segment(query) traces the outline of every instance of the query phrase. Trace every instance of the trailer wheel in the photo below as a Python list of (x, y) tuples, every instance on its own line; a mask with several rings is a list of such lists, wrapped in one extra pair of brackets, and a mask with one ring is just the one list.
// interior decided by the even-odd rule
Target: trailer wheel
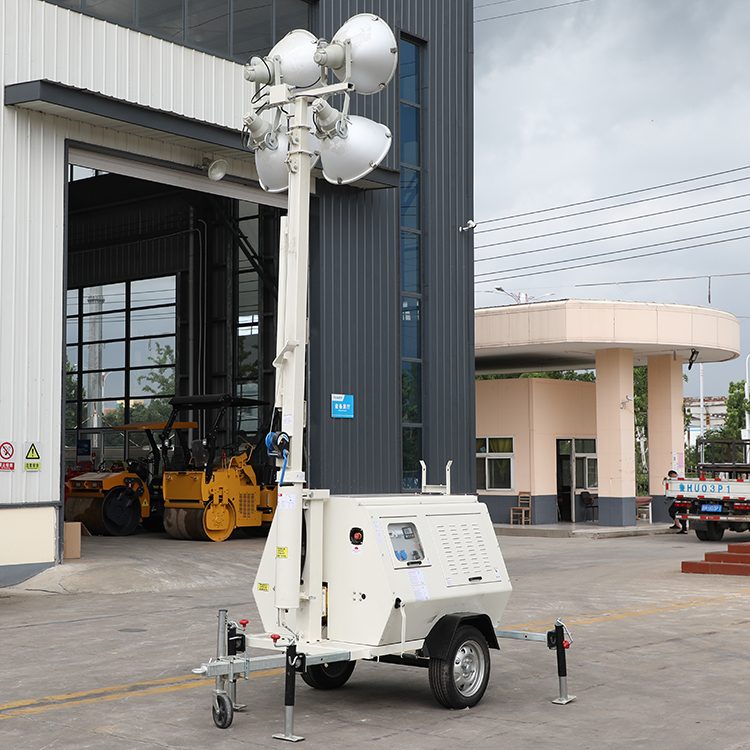
[(724, 534), (724, 530), (717, 522), (713, 521), (709, 521), (707, 524), (706, 535), (707, 533), (707, 541), (717, 542), (721, 540)]
[(315, 689), (326, 690), (336, 689), (344, 685), (351, 676), (354, 670), (356, 661), (344, 661), (325, 664), (307, 666), (306, 670), (301, 675), (304, 682)]
[(224, 694), (215, 694), (213, 699), (212, 714), (215, 725), (219, 728), (227, 728), (232, 724), (234, 711), (232, 703), (228, 695)]
[(482, 698), (488, 685), (490, 674), (490, 655), (486, 639), (477, 628), (465, 624), (457, 629), (449, 647), (446, 659), (431, 657), (429, 665), (429, 682), (434, 696), (439, 703), (447, 708), (460, 709), (476, 705)]

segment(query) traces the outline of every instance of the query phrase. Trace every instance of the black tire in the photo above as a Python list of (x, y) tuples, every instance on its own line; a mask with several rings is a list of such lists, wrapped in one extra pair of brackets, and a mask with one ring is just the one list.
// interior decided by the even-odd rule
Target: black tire
[(213, 721), (217, 727), (223, 729), (227, 728), (232, 724), (234, 709), (231, 701), (228, 695), (224, 694), (216, 694), (213, 699), (212, 710)]
[(707, 533), (707, 541), (717, 542), (721, 540), (724, 534), (724, 530), (717, 522), (713, 521), (709, 521), (707, 524), (706, 535)]
[(708, 541), (709, 539), (708, 534), (706, 530), (698, 529), (694, 531), (698, 539), (702, 541)]
[(486, 640), (479, 630), (469, 625), (463, 625), (457, 629), (449, 647), (446, 660), (432, 657), (429, 664), (429, 682), (434, 696), (439, 703), (447, 708), (460, 709), (476, 705), (484, 695), (489, 681), (491, 664), (489, 650)]
[(348, 680), (351, 676), (354, 670), (356, 661), (343, 661), (325, 664), (308, 666), (306, 670), (301, 675), (304, 682), (308, 685), (316, 689), (323, 690), (330, 690), (342, 687)]

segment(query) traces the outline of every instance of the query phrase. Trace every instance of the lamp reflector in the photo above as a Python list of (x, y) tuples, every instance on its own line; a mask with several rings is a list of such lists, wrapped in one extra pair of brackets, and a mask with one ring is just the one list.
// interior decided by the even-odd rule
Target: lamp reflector
[(288, 188), (289, 171), (286, 163), (288, 148), (288, 139), (286, 133), (278, 132), (276, 135), (274, 148), (268, 147), (258, 148), (255, 152), (255, 164), (261, 186), (265, 191), (270, 193), (281, 192)]
[(320, 67), (313, 61), (313, 56), (317, 48), (317, 38), (307, 30), (297, 29), (291, 31), (272, 48), (269, 54), (269, 58), (280, 58), (280, 70), (283, 83), (296, 87), (308, 88), (316, 85), (320, 79)]
[(207, 175), (211, 181), (219, 181), (226, 175), (228, 168), (228, 164), (226, 160), (222, 159), (217, 159), (212, 161), (211, 161), (207, 168)]
[[(255, 151), (255, 164), (261, 186), (265, 191), (271, 193), (282, 192), (288, 188), (289, 170), (287, 164), (289, 145), (289, 140), (286, 132), (277, 131), (274, 138), (267, 138), (266, 143), (276, 146), (274, 147), (267, 145)], [(309, 150), (314, 153), (311, 158), (311, 168), (315, 166), (319, 158), (320, 142), (314, 134), (310, 132), (309, 139)]]
[(345, 119), (346, 127), (346, 137), (337, 135), (331, 138), (325, 138), (320, 141), (320, 155), (324, 177), (329, 182), (335, 184), (347, 184), (363, 178), (378, 166), (387, 154), (392, 142), (391, 132), (386, 126), (363, 117), (351, 115)]
[[(377, 15), (362, 13), (352, 17), (337, 31), (332, 40), (332, 44), (342, 44), (348, 39), (351, 44), (351, 79), (359, 93), (368, 94), (377, 93), (389, 83), (396, 70), (398, 59), (396, 38), (387, 23)], [(345, 73), (345, 66), (333, 69), (335, 73), (341, 80)]]

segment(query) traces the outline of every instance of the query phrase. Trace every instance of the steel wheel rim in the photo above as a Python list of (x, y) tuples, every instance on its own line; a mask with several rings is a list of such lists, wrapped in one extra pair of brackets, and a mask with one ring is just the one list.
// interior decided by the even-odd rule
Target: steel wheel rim
[(453, 678), (456, 689), (463, 697), (470, 697), (474, 695), (483, 683), (486, 670), (486, 663), (480, 646), (476, 641), (468, 640), (460, 646), (455, 655), (453, 667)]

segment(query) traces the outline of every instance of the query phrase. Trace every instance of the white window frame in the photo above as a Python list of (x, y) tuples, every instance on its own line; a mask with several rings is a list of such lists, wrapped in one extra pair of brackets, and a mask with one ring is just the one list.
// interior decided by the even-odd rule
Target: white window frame
[[(477, 436), (476, 441), (482, 440), (485, 441), (485, 451), (476, 451), (476, 459), (484, 459), (485, 476), (484, 487), (478, 487), (478, 490), (500, 492), (513, 492), (515, 487), (515, 462), (514, 458), (515, 438), (512, 436)], [(489, 478), (490, 474), (488, 464), (488, 459), (507, 459), (510, 464), (510, 487), (493, 487), (489, 486)], [(489, 441), (496, 439), (510, 440), (514, 450), (510, 452), (489, 452)]]

